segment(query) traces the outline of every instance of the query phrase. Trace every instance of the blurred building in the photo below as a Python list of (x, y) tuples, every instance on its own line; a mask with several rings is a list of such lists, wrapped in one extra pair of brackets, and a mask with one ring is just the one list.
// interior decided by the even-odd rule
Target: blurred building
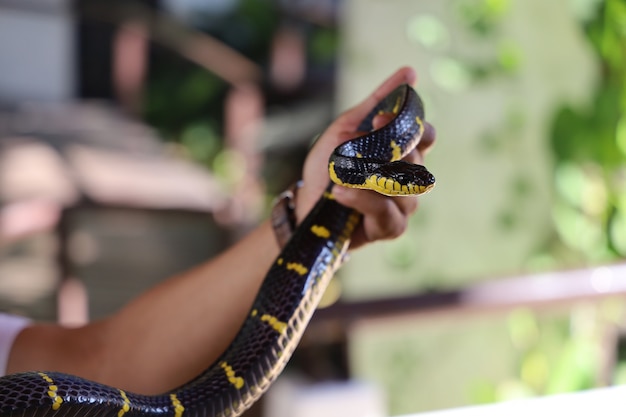
[[(226, 196), (207, 170), (173, 154), (153, 130), (133, 117), (133, 105), (141, 86), (148, 54), (145, 37), (116, 35), (116, 27), (109, 22), (106, 30), (98, 30), (98, 24), (83, 24), (70, 1), (45, 1), (13, 2), (0, 2), (0, 180), (0, 310), (24, 314), (34, 318), (75, 324), (110, 313), (147, 288), (167, 277), (216, 254), (225, 244), (224, 231), (216, 226), (211, 214), (224, 207)], [(129, 54), (134, 58), (121, 65), (120, 60)]]

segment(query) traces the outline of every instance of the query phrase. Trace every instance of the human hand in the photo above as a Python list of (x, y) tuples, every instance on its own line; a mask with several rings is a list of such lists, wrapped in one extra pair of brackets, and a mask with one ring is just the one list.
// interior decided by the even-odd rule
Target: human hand
[[(357, 132), (358, 125), (375, 105), (397, 87), (404, 83), (414, 84), (416, 77), (414, 69), (404, 67), (395, 72), (361, 103), (340, 115), (319, 138), (306, 158), (303, 171), (303, 183), (298, 192), (296, 204), (296, 218), (299, 225), (325, 190), (330, 180), (328, 173), (328, 160), (331, 153), (339, 144), (358, 136), (362, 132)], [(357, 210), (363, 215), (363, 219), (353, 234), (350, 248), (354, 249), (373, 241), (398, 237), (406, 230), (409, 216), (417, 210), (418, 204), (417, 196), (390, 197), (368, 190), (355, 189), (334, 185), (332, 192), (336, 200), (346, 206)], [(403, 159), (412, 163), (422, 164), (423, 156), (433, 145), (435, 138), (435, 129), (426, 122), (424, 133), (416, 148)], [(373, 121), (374, 128), (378, 129), (390, 121), (393, 116), (389, 114), (377, 116)]]

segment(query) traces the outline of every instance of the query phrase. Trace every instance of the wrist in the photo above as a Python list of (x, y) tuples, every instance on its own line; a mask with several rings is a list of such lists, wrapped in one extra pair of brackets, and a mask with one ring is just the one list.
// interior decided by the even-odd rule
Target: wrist
[(298, 181), (277, 196), (273, 204), (270, 218), (276, 239), (280, 248), (283, 248), (292, 236), (298, 224), (298, 220), (296, 212), (296, 202), (298, 190), (302, 185), (302, 181)]

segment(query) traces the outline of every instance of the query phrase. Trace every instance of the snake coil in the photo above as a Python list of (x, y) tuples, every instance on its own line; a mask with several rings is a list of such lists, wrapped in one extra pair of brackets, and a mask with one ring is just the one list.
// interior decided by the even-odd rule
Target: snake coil
[[(135, 394), (70, 375), (54, 372), (27, 372), (0, 377), (0, 417), (91, 417), (155, 417), (159, 416), (188, 417), (237, 417), (263, 394), (280, 373), (291, 356), (329, 281), (340, 266), (354, 229), (361, 219), (358, 213), (339, 204), (332, 197), (332, 183), (309, 214), (295, 232), (266, 275), (248, 316), (231, 345), (214, 364), (186, 384), (162, 395), (149, 396)], [(360, 125), (358, 130), (370, 132), (338, 147), (329, 160), (329, 174), (333, 182), (352, 187), (370, 188), (387, 195), (420, 194), (434, 187), (434, 178), (424, 167), (400, 161), (416, 146), (424, 130), (423, 107), (418, 95), (410, 86), (404, 85), (396, 89), (375, 107)], [(372, 119), (380, 112), (394, 112), (395, 118), (380, 130), (372, 131)]]

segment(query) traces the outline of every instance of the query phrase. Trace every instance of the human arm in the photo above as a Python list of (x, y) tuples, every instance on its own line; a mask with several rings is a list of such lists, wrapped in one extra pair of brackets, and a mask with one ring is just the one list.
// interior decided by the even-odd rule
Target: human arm
[[(60, 371), (77, 375), (140, 393), (158, 393), (186, 382), (212, 363), (228, 345), (245, 318), (267, 270), (280, 251), (269, 222), (265, 222), (254, 231), (220, 256), (193, 269), (170, 279), (134, 300), (117, 313), (103, 320), (75, 329), (65, 329), (55, 325), (35, 325), (24, 330), (16, 340), (9, 361), (8, 372), (39, 369)], [(336, 145), (354, 135), (357, 124), (378, 100), (402, 83), (413, 83), (415, 76), (411, 69), (402, 69), (394, 74), (362, 104), (340, 116), (320, 138), (308, 156), (303, 173), (303, 185), (296, 200), (297, 219), (302, 220), (328, 183), (327, 163), (329, 154)], [(417, 207), (417, 198), (409, 197), (393, 200), (368, 191), (354, 190), (341, 191), (337, 188), (334, 192), (338, 201), (361, 211), (365, 215), (353, 241), (355, 248), (370, 241), (397, 236), (404, 229), (408, 217)], [(420, 148), (407, 158), (414, 161), (432, 144), (433, 132), (429, 128)], [(384, 123), (384, 118), (379, 118), (378, 124)]]
[(73, 374), (139, 393), (158, 393), (186, 382), (212, 363), (227, 346), (245, 318), (263, 277), (279, 251), (271, 226), (265, 221), (261, 226), (221, 255), (184, 273), (169, 279), (138, 297), (112, 316), (78, 328), (70, 329), (48, 324), (37, 324), (26, 329), (16, 338), (6, 371), (10, 373), (27, 370), (53, 370)]

